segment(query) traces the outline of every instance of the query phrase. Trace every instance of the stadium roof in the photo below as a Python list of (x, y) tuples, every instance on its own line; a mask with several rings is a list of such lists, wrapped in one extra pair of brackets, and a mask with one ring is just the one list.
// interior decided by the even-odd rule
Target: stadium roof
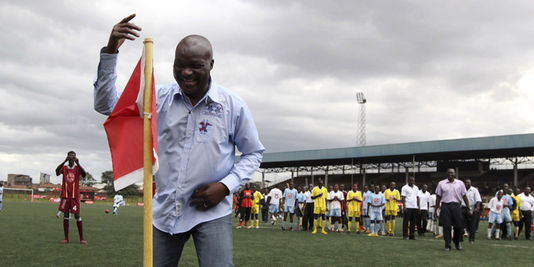
[(268, 153), (264, 153), (261, 168), (274, 168), (308, 166), (343, 165), (358, 164), (386, 163), (399, 162), (423, 161), (469, 159), (479, 159), (513, 157), (528, 156), (534, 156), (534, 134), (513, 135), (470, 138), (405, 143), (342, 148)]

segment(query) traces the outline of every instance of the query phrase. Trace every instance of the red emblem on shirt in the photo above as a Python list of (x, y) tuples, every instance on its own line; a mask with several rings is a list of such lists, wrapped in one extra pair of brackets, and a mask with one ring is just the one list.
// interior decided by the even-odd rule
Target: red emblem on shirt
[(208, 129), (207, 130), (208, 126), (212, 126), (211, 125), (207, 120), (204, 120), (199, 123), (200, 124), (199, 131), (202, 132), (207, 133)]

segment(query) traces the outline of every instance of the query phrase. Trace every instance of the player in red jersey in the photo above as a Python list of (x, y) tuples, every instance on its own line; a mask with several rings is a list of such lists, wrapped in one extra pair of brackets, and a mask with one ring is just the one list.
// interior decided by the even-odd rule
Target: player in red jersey
[(247, 183), (244, 190), (240, 193), (240, 197), (241, 201), (240, 210), (241, 217), (240, 218), (239, 226), (237, 226), (238, 229), (242, 227), (243, 219), (245, 222), (244, 226), (251, 229), (251, 226), (247, 226), (250, 217), (252, 204), (253, 197), (253, 193), (250, 189), (250, 185)]
[(60, 244), (65, 244), (69, 243), (69, 216), (71, 211), (75, 215), (81, 244), (87, 244), (83, 237), (83, 233), (82, 220), (80, 214), (80, 200), (79, 183), (80, 177), (83, 177), (87, 174), (80, 164), (75, 152), (73, 151), (69, 151), (66, 158), (56, 169), (56, 174), (58, 177), (61, 173), (63, 176), (61, 198), (59, 209), (64, 215), (63, 223), (65, 239)]

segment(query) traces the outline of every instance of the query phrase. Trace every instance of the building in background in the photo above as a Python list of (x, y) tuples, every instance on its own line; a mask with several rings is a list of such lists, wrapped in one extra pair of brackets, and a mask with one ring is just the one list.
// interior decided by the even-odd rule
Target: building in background
[(8, 174), (8, 186), (18, 185), (31, 186), (32, 184), (32, 179), (29, 175), (19, 174)]

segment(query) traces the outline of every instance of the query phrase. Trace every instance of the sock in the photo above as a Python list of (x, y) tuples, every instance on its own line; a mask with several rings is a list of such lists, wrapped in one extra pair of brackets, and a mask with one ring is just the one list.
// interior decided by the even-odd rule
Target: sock
[(117, 209), (117, 207), (114, 207), (113, 212), (114, 213), (116, 213)]
[(318, 225), (317, 220), (319, 219), (315, 220), (314, 220), (313, 224), (314, 230), (313, 232), (316, 232), (317, 230), (317, 223)]
[(256, 220), (256, 227), (259, 227), (259, 220)]
[(245, 220), (245, 222), (244, 226), (246, 227), (248, 223), (248, 220)]
[(439, 226), (438, 233), (439, 231), (439, 235), (443, 235), (443, 227), (441, 226)]
[(500, 229), (496, 229), (495, 234), (496, 239), (500, 239)]
[[(351, 232), (352, 221), (349, 221), (348, 224), (348, 232)], [(357, 226), (356, 229), (357, 231)]]
[(370, 229), (372, 234), (373, 233), (374, 235), (375, 231), (375, 225), (372, 221), (370, 224)]
[(356, 227), (356, 231), (359, 232), (360, 231), (359, 227), (360, 229), (360, 225), (358, 220), (357, 219), (355, 223)]
[(293, 227), (293, 222), (290, 222), (290, 229), (294, 228)]
[(393, 235), (395, 231), (396, 221), (394, 219), (391, 221), (392, 226), (391, 227), (391, 232)]
[(509, 222), (506, 223), (507, 237), (511, 237), (511, 223)]
[(240, 219), (239, 226), (242, 226), (243, 221), (241, 220)]
[(77, 226), (80, 239), (81, 240), (79, 241), (84, 240), (83, 235), (83, 224), (81, 219), (77, 221)]
[(64, 218), (63, 224), (65, 240), (69, 240), (69, 222), (68, 218)]
[(325, 230), (326, 220), (321, 220), (321, 226), (323, 233)]
[(488, 239), (490, 239), (491, 238), (492, 228), (488, 228)]
[(60, 216), (62, 212), (60, 211), (59, 210), (56, 216), (59, 217)]
[(515, 236), (517, 239), (519, 232), (519, 227), (517, 226), (515, 226)]
[(283, 221), (282, 224), (282, 228), (284, 228), (285, 230), (286, 221)]

